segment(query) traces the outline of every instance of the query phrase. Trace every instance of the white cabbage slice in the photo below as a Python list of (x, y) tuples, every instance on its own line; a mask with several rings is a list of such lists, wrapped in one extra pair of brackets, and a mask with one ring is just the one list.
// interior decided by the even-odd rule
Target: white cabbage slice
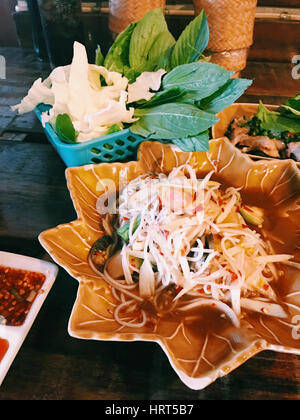
[(56, 119), (59, 114), (63, 114), (68, 113), (69, 91), (68, 86), (68, 82), (70, 71), (70, 66), (63, 67), (59, 67), (54, 70), (49, 77), (51, 84), (51, 88), (54, 99), (53, 107), (49, 111), (42, 113), (42, 123), (44, 127), (46, 123), (50, 123), (55, 126)]
[[(128, 84), (128, 79), (120, 74), (120, 73), (108, 71), (105, 67), (94, 65), (89, 65), (89, 77), (90, 83), (93, 88), (97, 90), (97, 86), (101, 86), (101, 87), (98, 91), (100, 98), (105, 96), (106, 100), (110, 99), (117, 100), (120, 98), (120, 92), (127, 90)], [(100, 82), (100, 77), (98, 76), (103, 76), (107, 85), (102, 87)]]
[(144, 298), (148, 298), (154, 295), (155, 291), (155, 274), (153, 270), (152, 266), (148, 258), (146, 258), (143, 263), (140, 270), (139, 283), (139, 288), (140, 296)]
[(43, 103), (49, 105), (54, 105), (54, 96), (51, 88), (51, 84), (50, 77), (43, 82), (41, 78), (40, 78), (35, 81), (33, 85), (30, 89), (27, 96), (22, 100), (20, 104), (11, 107), (12, 111), (18, 111), (19, 114), (24, 114), (33, 111), (38, 104)]
[[(69, 115), (78, 134), (77, 141), (84, 142), (105, 135), (112, 125), (117, 124), (121, 126), (125, 123), (132, 123), (136, 121), (133, 108), (127, 109), (128, 92), (127, 94), (128, 79), (117, 72), (109, 72), (105, 67), (89, 64), (85, 46), (75, 41), (73, 60), (71, 66), (57, 67), (43, 83), (41, 78), (35, 82), (22, 102), (12, 108), (21, 114), (33, 111), (38, 104), (45, 103), (53, 107), (42, 115), (42, 124), (50, 123), (55, 126), (57, 116), (65, 113)], [(101, 84), (101, 75), (105, 82)]]
[(161, 86), (162, 78), (166, 73), (166, 71), (162, 69), (155, 72), (144, 72), (138, 77), (134, 83), (128, 86), (128, 103), (139, 102), (137, 101), (144, 100), (148, 101), (156, 94), (150, 91), (155, 91), (155, 92), (159, 90)]

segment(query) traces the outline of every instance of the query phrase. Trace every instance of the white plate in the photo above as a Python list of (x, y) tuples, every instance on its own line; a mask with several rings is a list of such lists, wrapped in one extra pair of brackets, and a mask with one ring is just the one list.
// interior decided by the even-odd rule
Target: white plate
[(42, 287), (43, 293), (39, 293), (32, 305), (23, 325), (14, 327), (2, 325), (0, 325), (0, 338), (8, 340), (9, 347), (4, 357), (0, 362), (0, 387), (7, 373), (35, 320), (45, 300), (53, 285), (58, 273), (58, 267), (54, 264), (37, 259), (20, 255), (3, 252), (0, 251), (0, 266), (2, 266), (29, 271), (40, 273), (45, 275), (46, 279)]

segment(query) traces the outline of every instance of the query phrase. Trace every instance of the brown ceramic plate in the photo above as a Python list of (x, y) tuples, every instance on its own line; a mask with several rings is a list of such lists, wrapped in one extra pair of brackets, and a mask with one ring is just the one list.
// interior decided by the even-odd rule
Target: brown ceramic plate
[[(235, 103), (224, 110), (218, 114), (219, 122), (213, 127), (212, 132), (212, 139), (218, 139), (225, 136), (229, 126), (233, 119), (244, 116), (248, 118), (256, 114), (259, 104), (243, 103)], [(273, 161), (278, 159), (264, 157), (260, 157), (255, 155), (247, 154), (254, 160), (268, 160)], [(269, 110), (274, 111), (278, 110), (280, 106), (272, 105), (265, 105)], [(300, 169), (300, 162), (296, 162), (296, 164)]]
[(242, 188), (242, 194), (246, 203), (266, 206), (270, 211), (264, 227), (277, 252), (291, 253), (300, 261), (299, 237), (300, 233), (300, 173), (293, 161), (261, 161), (255, 162), (232, 146), (226, 138), (211, 141), (211, 153), (185, 153), (178, 151), (174, 147), (155, 142), (145, 142), (140, 146), (138, 162), (92, 165), (67, 169), (66, 175), (70, 191), (78, 216), (77, 220), (44, 232), (40, 236), (41, 243), (56, 262), (65, 268), (79, 283), (78, 293), (69, 322), (69, 332), (71, 336), (82, 339), (125, 341), (152, 341), (158, 343), (166, 353), (171, 364), (183, 382), (192, 389), (203, 389), (218, 378), (227, 374), (256, 354), (266, 349), (270, 350), (300, 354), (300, 336), (298, 332), (300, 317), (300, 275), (296, 268), (287, 268), (284, 282), (278, 286), (280, 297), (290, 312), (289, 317), (283, 320), (269, 317), (263, 314), (246, 313), (238, 330), (225, 320), (220, 321), (220, 314), (216, 315), (214, 322), (207, 322), (204, 307), (202, 322), (187, 322), (183, 319), (161, 318), (155, 331), (150, 325), (141, 330), (122, 327), (115, 322), (112, 313), (115, 303), (108, 284), (91, 269), (88, 262), (88, 256), (91, 246), (103, 233), (100, 227), (101, 218), (96, 209), (97, 199), (108, 189), (112, 181), (118, 185), (120, 180), (126, 176), (129, 181), (144, 173), (169, 173), (175, 167), (187, 163), (193, 166), (201, 177), (214, 170), (216, 179), (227, 185)]

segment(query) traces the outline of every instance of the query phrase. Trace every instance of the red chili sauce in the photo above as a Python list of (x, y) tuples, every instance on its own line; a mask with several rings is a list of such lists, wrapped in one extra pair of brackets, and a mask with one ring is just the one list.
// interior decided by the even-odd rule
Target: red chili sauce
[(41, 293), (41, 288), (46, 278), (44, 274), (0, 266), (0, 323), (10, 326), (19, 326), (23, 324), (32, 305), (38, 293)]
[(7, 340), (3, 339), (0, 338), (0, 363), (1, 361), (4, 357), (9, 347), (9, 344)]

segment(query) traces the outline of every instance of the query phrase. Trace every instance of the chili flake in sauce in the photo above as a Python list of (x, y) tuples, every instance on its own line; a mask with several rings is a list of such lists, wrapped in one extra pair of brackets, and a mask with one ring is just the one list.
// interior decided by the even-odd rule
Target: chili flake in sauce
[(46, 279), (44, 274), (0, 266), (0, 318), (5, 325), (10, 326), (19, 326), (23, 324), (37, 295), (41, 290), (41, 288)]

